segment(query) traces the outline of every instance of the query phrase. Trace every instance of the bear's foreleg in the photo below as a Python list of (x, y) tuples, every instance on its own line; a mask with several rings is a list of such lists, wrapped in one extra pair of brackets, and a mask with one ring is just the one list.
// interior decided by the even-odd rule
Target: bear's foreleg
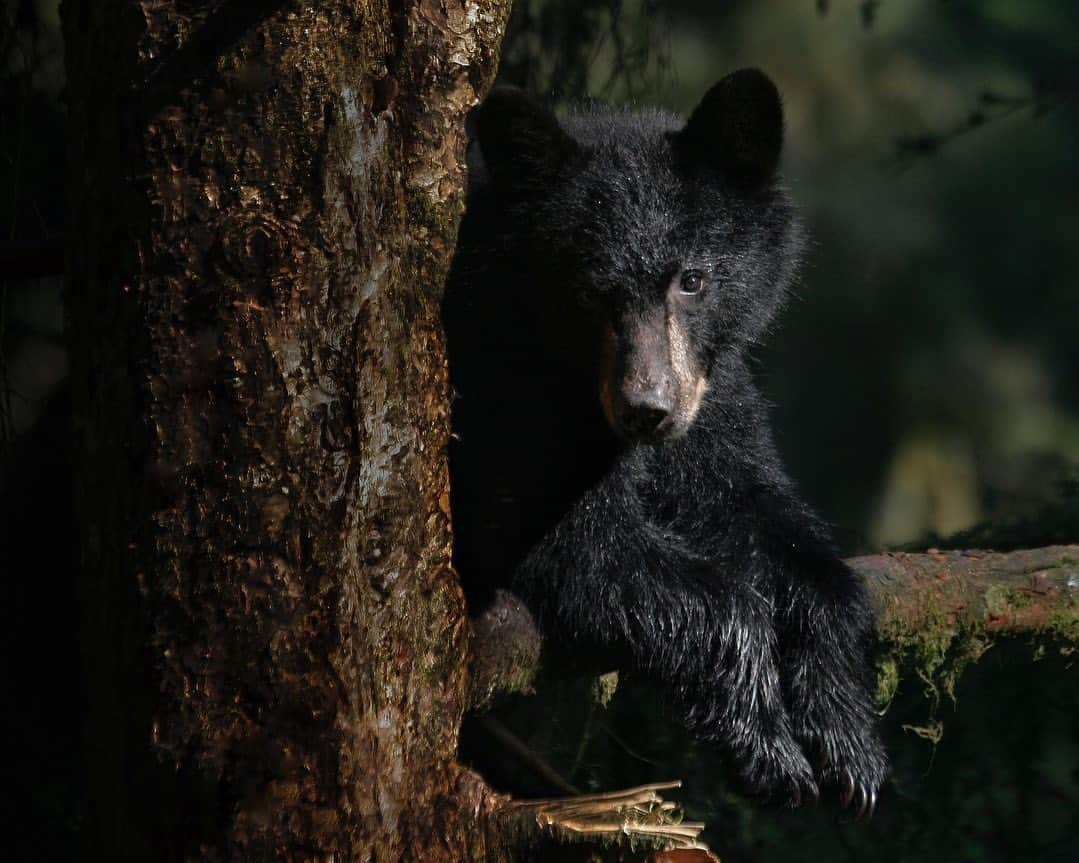
[(775, 488), (755, 495), (753, 558), (766, 561), (773, 574), (780, 672), (794, 734), (815, 767), (820, 787), (838, 791), (842, 805), (852, 804), (859, 815), (873, 812), (881, 784), (888, 774), (888, 762), (877, 728), (877, 719), (872, 700), (873, 682), (872, 652), (875, 632), (873, 613), (864, 585), (834, 552), (823, 528), (798, 500)]
[(838, 559), (814, 564), (795, 576), (781, 594), (777, 618), (780, 628), (781, 671), (795, 734), (816, 766), (821, 786), (838, 790), (842, 804), (852, 804), (859, 815), (874, 812), (880, 787), (888, 774), (888, 762), (877, 728), (877, 718), (872, 701), (873, 681), (871, 654), (874, 637), (873, 617), (864, 589), (856, 575)]
[(687, 725), (701, 738), (716, 742), (729, 754), (751, 792), (795, 805), (818, 796), (812, 770), (794, 736), (782, 696), (772, 601), (745, 576), (723, 581), (701, 570), (710, 565), (682, 548), (675, 538), (660, 533), (642, 514), (631, 486), (632, 466), (624, 464), (580, 500), (517, 568), (512, 587), (537, 617), (547, 639), (564, 648), (568, 646), (619, 653), (674, 691), (686, 711)]

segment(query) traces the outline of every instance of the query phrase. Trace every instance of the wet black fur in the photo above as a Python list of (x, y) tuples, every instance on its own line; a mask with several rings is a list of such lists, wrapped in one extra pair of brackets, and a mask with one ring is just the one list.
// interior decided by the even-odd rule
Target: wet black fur
[[(888, 770), (870, 698), (873, 618), (863, 586), (837, 555), (824, 526), (797, 497), (773, 447), (765, 403), (755, 387), (744, 356), (778, 311), (796, 269), (803, 238), (793, 207), (775, 175), (783, 128), (777, 94), (765, 76), (753, 71), (731, 75), (710, 92), (687, 124), (670, 113), (591, 107), (558, 119), (518, 91), (495, 91), (477, 117), (479, 151), (472, 152), (469, 202), (445, 302), (457, 436), (451, 452), (455, 559), (474, 610), (484, 605), (495, 587), (510, 584), (538, 618), (550, 644), (634, 665), (674, 693), (693, 732), (725, 750), (751, 792), (793, 804), (830, 789), (870, 807)], [(710, 382), (697, 419), (681, 438), (622, 443), (610, 431), (597, 402), (598, 332), (622, 310), (661, 302), (663, 287), (678, 269), (703, 271), (708, 282), (688, 327), (695, 356)]]

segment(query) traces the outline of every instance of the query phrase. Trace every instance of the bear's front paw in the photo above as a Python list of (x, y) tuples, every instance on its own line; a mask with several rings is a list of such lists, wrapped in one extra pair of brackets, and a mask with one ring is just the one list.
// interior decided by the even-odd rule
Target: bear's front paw
[(889, 772), (888, 760), (876, 729), (871, 723), (859, 723), (843, 727), (819, 728), (800, 736), (807, 750), (818, 765), (817, 776), (820, 787), (826, 791), (836, 793), (842, 808), (851, 807), (857, 818), (871, 817), (875, 810), (880, 789)]
[(816, 802), (819, 798), (819, 789), (809, 762), (795, 741), (786, 733), (769, 739), (758, 741), (739, 759), (741, 775), (748, 791), (758, 798), (774, 804), (795, 807)]

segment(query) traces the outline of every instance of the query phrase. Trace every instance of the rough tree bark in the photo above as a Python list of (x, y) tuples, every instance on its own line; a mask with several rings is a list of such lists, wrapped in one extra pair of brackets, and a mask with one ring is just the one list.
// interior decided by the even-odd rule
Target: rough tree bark
[(448, 435), (445, 360), (438, 316), (441, 285), (452, 252), (463, 191), (463, 117), (492, 77), (507, 0), (322, 0), (316, 3), (221, 0), (64, 0), (74, 201), (68, 312), (79, 461), (78, 484), (87, 614), (86, 661), (90, 691), (88, 851), (114, 859), (504, 860), (500, 835), (483, 818), (498, 799), (453, 760), (458, 726), (465, 705), (468, 629), (460, 589), (450, 568), (445, 445)]

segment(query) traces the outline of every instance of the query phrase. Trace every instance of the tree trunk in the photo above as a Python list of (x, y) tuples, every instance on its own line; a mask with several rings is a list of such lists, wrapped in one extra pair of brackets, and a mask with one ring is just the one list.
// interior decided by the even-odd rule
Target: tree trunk
[(450, 568), (445, 444), (448, 432), (445, 360), (439, 317), (440, 290), (453, 248), (464, 183), (463, 119), (492, 77), (508, 2), (329, 0), (313, 3), (224, 0), (64, 0), (74, 202), (68, 316), (75, 406), (89, 688), (87, 852), (113, 859), (503, 860), (499, 832), (484, 821), (499, 800), (453, 759), (465, 699), (469, 629), (459, 586)]

